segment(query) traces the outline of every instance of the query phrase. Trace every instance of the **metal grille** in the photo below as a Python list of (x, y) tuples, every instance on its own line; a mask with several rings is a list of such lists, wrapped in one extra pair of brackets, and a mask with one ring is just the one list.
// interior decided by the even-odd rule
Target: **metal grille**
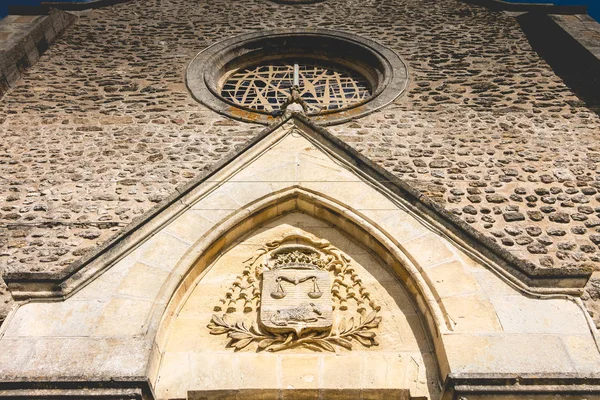
[(336, 65), (317, 62), (310, 60), (286, 60), (277, 62), (271, 62), (240, 69), (236, 71), (226, 80), (221, 91), (222, 96), (235, 104), (253, 109), (270, 112), (279, 109), (289, 94), (289, 89), (293, 83), (293, 77), (294, 63), (299, 64), (300, 92), (302, 97), (307, 104), (309, 114), (316, 114), (323, 111), (340, 109), (345, 108), (367, 99), (371, 94), (371, 89), (367, 80), (356, 72)]

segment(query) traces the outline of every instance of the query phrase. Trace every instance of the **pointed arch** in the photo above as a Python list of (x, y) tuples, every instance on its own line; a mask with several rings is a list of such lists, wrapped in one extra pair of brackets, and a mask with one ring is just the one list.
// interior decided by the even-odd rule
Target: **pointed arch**
[(300, 212), (329, 223), (375, 253), (390, 267), (413, 299), (431, 337), (437, 357), (437, 363), (443, 377), (447, 371), (447, 361), (439, 339), (442, 333), (452, 331), (452, 323), (434, 288), (411, 258), (392, 236), (373, 221), (339, 202), (320, 193), (297, 186), (294, 186), (265, 196), (241, 208), (226, 218), (195, 243), (179, 262), (170, 280), (164, 284), (161, 304), (165, 304), (164, 308), (156, 309), (153, 314), (151, 325), (156, 325), (158, 329), (153, 346), (148, 373), (151, 382), (154, 383), (168, 334), (171, 319), (176, 316), (191, 288), (201, 279), (216, 256), (244, 236), (270, 221), (292, 212)]

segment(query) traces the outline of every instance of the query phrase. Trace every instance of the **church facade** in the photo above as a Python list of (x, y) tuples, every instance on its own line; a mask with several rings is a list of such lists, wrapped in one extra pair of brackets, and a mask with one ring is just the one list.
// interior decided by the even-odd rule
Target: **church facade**
[(463, 400), (562, 399), (600, 399), (600, 101), (598, 86), (600, 26), (576, 8), (506, 6), (499, 2), (401, 0), (247, 1), (136, 1), (96, 3), (78, 10), (52, 10), (51, 17), (72, 25), (7, 87), (1, 102), (0, 218), (3, 318), (0, 328), (0, 398), (145, 399), (459, 399)]

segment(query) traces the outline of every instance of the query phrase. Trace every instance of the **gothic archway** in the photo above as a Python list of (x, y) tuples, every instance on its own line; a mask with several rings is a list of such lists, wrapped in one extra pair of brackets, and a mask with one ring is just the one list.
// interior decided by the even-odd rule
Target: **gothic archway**
[[(180, 264), (179, 270), (187, 269), (187, 276), (175, 291), (159, 330), (155, 347), (160, 353), (154, 356), (153, 376), (158, 396), (182, 395), (179, 378), (188, 383), (193, 375), (197, 381), (185, 390), (250, 390), (263, 383), (273, 390), (284, 390), (286, 373), (281, 360), (293, 360), (295, 356), (310, 360), (308, 353), (316, 351), (321, 364), (328, 365), (328, 352), (341, 354), (351, 370), (359, 371), (367, 364), (381, 372), (382, 367), (395, 371), (393, 379), (397, 386), (379, 381), (365, 382), (368, 373), (363, 370), (357, 390), (406, 390), (427, 395), (435, 394), (438, 377), (433, 344), (421, 321), (423, 316), (436, 327), (442, 312), (427, 284), (419, 280), (417, 268), (406, 267), (410, 260), (385, 232), (336, 202), (299, 188), (291, 188), (246, 206), (196, 245), (205, 249), (192, 251)], [(281, 343), (282, 334), (271, 335), (264, 327), (252, 330), (250, 322), (246, 322), (249, 332), (245, 335), (234, 325), (244, 320), (260, 322), (255, 309), (260, 302), (251, 294), (261, 286), (252, 283), (242, 294), (240, 289), (254, 279), (259, 258), (273, 250), (274, 242), (277, 248), (292, 248), (315, 253), (339, 254), (338, 260), (353, 260), (347, 281), (357, 282), (356, 291), (333, 299), (334, 311), (346, 306), (339, 301), (353, 303), (349, 308), (355, 315), (345, 317), (345, 325), (351, 318), (358, 334), (348, 340), (338, 340), (340, 317), (323, 330), (334, 334), (316, 336), (326, 338), (323, 343), (307, 341), (305, 337), (295, 336), (288, 344)], [(187, 364), (192, 371), (198, 363), (219, 360), (223, 365), (214, 365), (210, 370), (234, 368), (231, 363), (275, 363), (270, 368), (277, 368), (280, 387), (269, 377), (246, 372), (246, 380), (232, 376), (225, 380), (211, 372), (205, 379), (206, 370), (173, 374), (172, 370), (184, 368), (181, 357), (191, 359)], [(394, 349), (393, 341), (413, 343), (414, 347), (403, 355), (412, 365), (389, 361), (395, 355), (401, 358), (403, 354)], [(311, 223), (329, 231), (329, 235), (347, 238), (345, 249), (333, 245), (326, 235), (311, 232)], [(413, 368), (420, 369), (421, 378), (415, 375), (412, 388), (399, 372)], [(359, 249), (368, 249), (370, 262), (358, 262), (355, 252)], [(328, 381), (323, 374), (320, 390), (335, 389), (335, 381)], [(384, 310), (372, 298), (386, 296)], [(269, 350), (285, 347), (284, 351), (272, 356)], [(382, 322), (383, 329), (372, 322), (376, 315)], [(224, 333), (223, 337), (216, 337), (206, 325), (211, 325), (213, 333)], [(326, 288), (337, 295), (334, 283)], [(367, 275), (368, 285), (360, 285), (364, 278), (360, 275)], [(407, 321), (412, 318), (412, 323), (398, 324), (397, 320)], [(227, 338), (232, 339), (227, 354)], [(431, 307), (436, 308), (436, 316), (432, 315)], [(221, 315), (226, 315), (229, 321), (224, 322)], [(302, 390), (308, 390), (312, 385), (307, 384)], [(369, 313), (377, 309), (369, 321)], [(231, 275), (233, 266), (238, 275)], [(381, 340), (381, 346), (371, 346)], [(382, 335), (377, 335), (380, 329), (384, 330)], [(218, 318), (211, 321), (213, 313)], [(348, 332), (350, 327), (341, 327)]]

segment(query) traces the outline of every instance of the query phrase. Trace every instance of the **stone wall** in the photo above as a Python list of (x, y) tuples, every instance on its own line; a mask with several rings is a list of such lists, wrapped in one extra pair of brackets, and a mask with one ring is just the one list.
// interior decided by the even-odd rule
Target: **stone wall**
[[(501, 266), (444, 227), (425, 202), (416, 201), (394, 181), (386, 184), (382, 173), (354, 154), (323, 131), (296, 118), (261, 135), (260, 139), (209, 177), (197, 181), (182, 194), (171, 197), (171, 203), (111, 250), (114, 263), (88, 265), (73, 277), (64, 301), (34, 301), (21, 304), (4, 324), (0, 344), (0, 381), (11, 383), (0, 388), (0, 397), (48, 394), (31, 390), (31, 382), (46, 383), (46, 391), (62, 384), (53, 394), (64, 398), (66, 385), (104, 382), (105, 390), (144, 382), (152, 387), (157, 398), (183, 398), (190, 389), (196, 398), (214, 395), (213, 389), (225, 397), (254, 396), (260, 388), (266, 398), (353, 396), (335, 389), (351, 389), (355, 397), (381, 398), (409, 390), (413, 399), (438, 398), (437, 380), (456, 382), (453, 393), (445, 391), (444, 400), (481, 391), (497, 400), (517, 391), (539, 394), (583, 390), (594, 399), (600, 391), (595, 377), (600, 360), (595, 333), (580, 302), (568, 295), (535, 293), (516, 280), (511, 283)], [(316, 278), (318, 289), (302, 278)], [(308, 308), (327, 321), (311, 317)], [(296, 324), (275, 324), (283, 320), (301, 322)], [(103, 395), (95, 387), (87, 395)]]
[(398, 52), (408, 64), (411, 83), (406, 94), (377, 114), (330, 129), (333, 133), (392, 172), (421, 188), (456, 214), (538, 268), (568, 268), (581, 265), (600, 266), (600, 186), (598, 132), (600, 118), (580, 101), (530, 46), (515, 17), (458, 1), (354, 1), (330, 0), (316, 4), (290, 6), (259, 0), (241, 2), (209, 0), (197, 3), (181, 0), (135, 1), (95, 10), (84, 16), (34, 65), (0, 102), (0, 216), (1, 270), (58, 272), (107, 239), (181, 185), (250, 138), (262, 127), (225, 119), (195, 102), (185, 88), (184, 70), (196, 53), (218, 40), (243, 33), (288, 26), (328, 28), (351, 32), (374, 40)]

